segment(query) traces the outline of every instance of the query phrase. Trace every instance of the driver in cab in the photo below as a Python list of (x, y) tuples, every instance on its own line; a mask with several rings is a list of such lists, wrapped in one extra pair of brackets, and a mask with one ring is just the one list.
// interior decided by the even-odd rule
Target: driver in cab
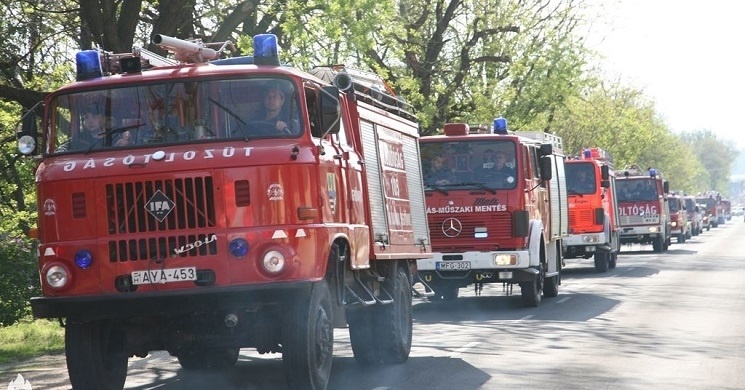
[(285, 94), (279, 86), (271, 86), (266, 90), (263, 100), (263, 108), (256, 119), (271, 124), (278, 134), (292, 134), (292, 130), (290, 126), (290, 120), (284, 112)]
[(475, 171), (475, 181), (488, 181), (495, 182), (500, 185), (507, 185), (515, 182), (515, 173), (514, 169), (507, 165), (509, 159), (506, 152), (500, 151), (494, 152), (492, 149), (487, 149), (484, 153), (483, 162), (480, 168)]

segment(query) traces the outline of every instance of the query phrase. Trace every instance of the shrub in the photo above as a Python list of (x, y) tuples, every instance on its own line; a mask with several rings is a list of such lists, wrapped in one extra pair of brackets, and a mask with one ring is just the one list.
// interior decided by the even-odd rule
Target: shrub
[(40, 295), (41, 291), (38, 269), (38, 265), (35, 254), (36, 244), (33, 240), (8, 238), (0, 236), (0, 285), (0, 326), (9, 326), (30, 314), (30, 306), (29, 302), (31, 297)]

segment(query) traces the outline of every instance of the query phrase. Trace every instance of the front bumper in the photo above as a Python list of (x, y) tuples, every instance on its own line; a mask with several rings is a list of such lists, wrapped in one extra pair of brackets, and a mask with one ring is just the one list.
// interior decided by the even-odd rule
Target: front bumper
[(108, 295), (61, 297), (31, 297), (32, 314), (37, 318), (65, 318), (79, 320), (89, 320), (140, 317), (210, 312), (280, 303), (289, 297), (292, 292), (310, 288), (312, 281), (300, 281), (302, 282), (273, 283), (259, 285), (203, 288), (186, 290)]

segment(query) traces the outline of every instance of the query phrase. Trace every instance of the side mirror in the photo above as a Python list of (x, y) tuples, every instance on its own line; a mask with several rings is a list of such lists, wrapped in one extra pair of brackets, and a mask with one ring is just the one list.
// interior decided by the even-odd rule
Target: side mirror
[[(552, 180), (553, 162), (551, 156), (542, 156), (540, 159), (540, 176), (542, 180)], [(549, 148), (552, 145), (548, 144)]]
[(610, 174), (609, 167), (606, 165), (602, 165), (601, 168), (601, 179), (605, 181), (605, 180), (609, 180), (610, 176)]
[(35, 112), (36, 105), (35, 107), (26, 112), (21, 119), (16, 135), (18, 149), (21, 154), (29, 156), (38, 154), (38, 146), (39, 136), (37, 123), (39, 119)]
[(325, 86), (321, 88), (320, 111), (320, 117), (321, 127), (324, 136), (327, 134), (338, 134), (340, 130), (340, 112), (339, 89), (335, 86)]
[(669, 193), (669, 184), (667, 180), (663, 181), (663, 192), (665, 193)]
[(547, 144), (541, 144), (540, 149), (539, 147), (539, 152), (541, 156), (547, 156), (553, 154), (553, 149), (552, 144), (545, 143)]
[(604, 179), (605, 180), (601, 180), (601, 187), (605, 188), (609, 188), (610, 186), (610, 180)]

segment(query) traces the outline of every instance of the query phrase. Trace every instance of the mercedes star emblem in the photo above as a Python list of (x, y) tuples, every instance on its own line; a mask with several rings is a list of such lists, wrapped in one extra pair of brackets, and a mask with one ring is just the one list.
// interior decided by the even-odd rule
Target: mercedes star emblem
[(448, 218), (443, 222), (442, 226), (442, 230), (445, 236), (450, 237), (457, 237), (461, 233), (463, 228), (461, 223), (458, 219), (454, 218)]

